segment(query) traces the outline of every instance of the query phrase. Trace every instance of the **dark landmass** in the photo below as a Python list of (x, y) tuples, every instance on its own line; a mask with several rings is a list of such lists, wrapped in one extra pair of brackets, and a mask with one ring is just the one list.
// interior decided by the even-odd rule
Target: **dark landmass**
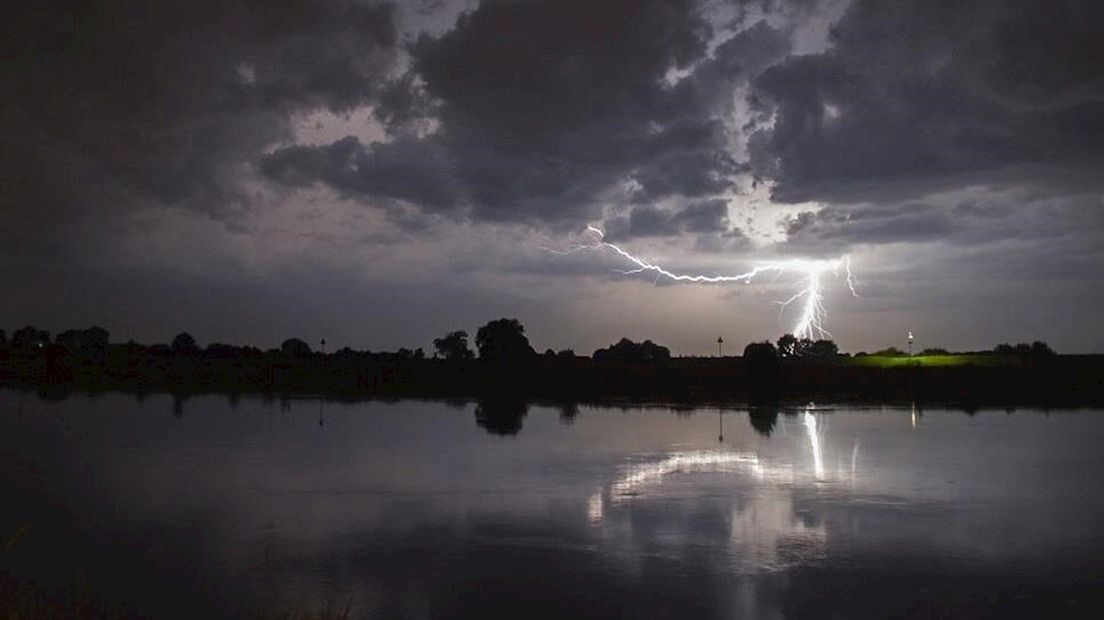
[(586, 358), (569, 351), (535, 353), (516, 319), (498, 319), (482, 327), (474, 338), (479, 357), (469, 348), (467, 333), (455, 331), (433, 342), (437, 353), (430, 359), (421, 349), (382, 353), (344, 349), (329, 353), (314, 351), (302, 340), (291, 338), (272, 351), (216, 343), (200, 348), (189, 334), (180, 334), (169, 345), (112, 344), (103, 329), (69, 330), (52, 339), (47, 332), (28, 327), (15, 332), (9, 341), (0, 330), (0, 386), (28, 389), (59, 397), (74, 391), (120, 391), (185, 395), (206, 392), (325, 396), (346, 399), (375, 398), (429, 398), (479, 400), (485, 409), (511, 409), (510, 403), (538, 400), (566, 403), (609, 402), (792, 404), (813, 401), (945, 404), (966, 407), (1034, 405), (1058, 407), (1104, 404), (1104, 355), (1057, 355), (1044, 344), (1000, 345), (993, 351), (964, 353), (930, 350), (913, 357), (892, 349), (873, 354), (842, 355), (830, 340), (810, 341), (784, 336), (777, 343), (749, 343), (742, 356), (672, 358), (665, 346), (623, 340)]

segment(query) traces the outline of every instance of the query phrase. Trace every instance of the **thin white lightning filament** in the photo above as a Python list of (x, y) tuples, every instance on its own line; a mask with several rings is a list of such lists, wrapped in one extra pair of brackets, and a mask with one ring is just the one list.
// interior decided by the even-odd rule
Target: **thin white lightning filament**
[(730, 275), (678, 274), (634, 255), (615, 244), (605, 241), (603, 231), (589, 225), (587, 230), (598, 237), (600, 245), (612, 250), (635, 265), (635, 269), (618, 271), (627, 275), (649, 272), (656, 273), (656, 279), (663, 277), (680, 282), (705, 283), (731, 283), (738, 282), (749, 283), (757, 276), (764, 273), (797, 273), (802, 276), (803, 286), (791, 297), (778, 303), (784, 308), (799, 300), (803, 300), (802, 309), (799, 319), (793, 330), (793, 335), (799, 338), (830, 337), (830, 333), (823, 327), (827, 317), (820, 277), (826, 272), (838, 273), (841, 268), (845, 270), (847, 284), (851, 294), (855, 293), (849, 257), (844, 257), (832, 260), (817, 260), (795, 259), (761, 264), (742, 274)]

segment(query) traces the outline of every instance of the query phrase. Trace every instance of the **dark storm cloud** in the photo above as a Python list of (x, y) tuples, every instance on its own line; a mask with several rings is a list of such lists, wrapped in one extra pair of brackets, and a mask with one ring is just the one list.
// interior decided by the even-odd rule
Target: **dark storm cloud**
[(331, 144), (319, 147), (294, 146), (281, 149), (264, 160), (260, 170), (271, 178), (289, 185), (308, 185), (321, 181), (352, 195), (370, 194), (381, 198), (408, 201), (429, 209), (445, 209), (455, 206), (459, 199), (452, 178), (453, 164), (449, 153), (436, 142), (401, 136), (393, 141), (365, 146), (355, 137), (350, 136)]
[(857, 0), (830, 33), (832, 47), (824, 54), (791, 57), (754, 78), (754, 97), (761, 114), (774, 114), (774, 125), (760, 130), (751, 138), (751, 162), (758, 174), (776, 180), (775, 199), (784, 201), (827, 200), (861, 200), (894, 187), (902, 196), (921, 194), (945, 175), (995, 171), (1015, 166), (1026, 173), (1015, 181), (1029, 181), (1054, 166), (1098, 169), (1104, 159), (1104, 37), (1100, 36), (1104, 5), (1090, 1), (1041, 2), (997, 1), (968, 3), (919, 0), (891, 2)]
[(851, 245), (863, 243), (874, 245), (901, 242), (921, 242), (937, 240), (949, 235), (954, 228), (951, 208), (923, 203), (907, 203), (874, 208), (864, 204), (858, 207), (830, 206), (816, 213), (804, 212), (791, 219), (786, 226), (787, 244), (791, 247), (806, 250), (822, 248), (831, 253), (837, 253)]
[(0, 203), (23, 229), (49, 226), (75, 214), (103, 214), (137, 204), (186, 205), (214, 213), (250, 205), (250, 194), (240, 186), (243, 168), (273, 143), (288, 138), (292, 114), (316, 109), (347, 110), (372, 98), (395, 57), (397, 38), (391, 6), (350, 1), (239, 1), (27, 3), (4, 16), (2, 79), (5, 100), (0, 121), (5, 141), (0, 168)]
[[(731, 109), (735, 84), (789, 51), (788, 34), (761, 23), (719, 46), (712, 58), (705, 55), (712, 32), (696, 3), (688, 0), (595, 2), (571, 1), (485, 2), (437, 39), (423, 35), (412, 48), (413, 71), (388, 87), (374, 112), (397, 135), (402, 135), (419, 111), (432, 116), (440, 130), (419, 140), (450, 175), (417, 179), (440, 184), (439, 193), (454, 199), (418, 203), (431, 209), (461, 207), (478, 219), (551, 223), (572, 222), (597, 216), (603, 194), (625, 182), (635, 181), (629, 200), (642, 205), (671, 195), (699, 199), (730, 189), (734, 176), (747, 169), (728, 152), (729, 138), (720, 116)], [(276, 179), (324, 182), (344, 192), (369, 198), (402, 197), (379, 176), (358, 174), (359, 166), (372, 167), (381, 153), (365, 145), (339, 162), (325, 155), (333, 146), (297, 147), (273, 154), (265, 169)], [(678, 81), (664, 79), (673, 71), (685, 73)], [(334, 168), (317, 168), (319, 161), (329, 161)]]
[(681, 209), (673, 211), (652, 206), (637, 206), (626, 216), (607, 220), (604, 224), (605, 240), (616, 241), (636, 237), (649, 237), (672, 236), (687, 233), (723, 233), (728, 231), (727, 201), (720, 199), (713, 199), (690, 204)]
[[(422, 35), (410, 45), (406, 73), (385, 81), (398, 53), (394, 12), (389, 5), (342, 1), (283, 0), (278, 2), (77, 3), (25, 10), (6, 21), (3, 79), (7, 98), (0, 122), (6, 134), (0, 195), (13, 228), (39, 225), (59, 210), (112, 209), (139, 202), (195, 206), (218, 216), (254, 203), (240, 179), (256, 163), (268, 178), (293, 188), (321, 184), (380, 205), (391, 201), (483, 219), (559, 225), (594, 218), (609, 201), (635, 205), (640, 230), (683, 231), (674, 221), (679, 211), (732, 190), (735, 179), (749, 170), (774, 181), (776, 199), (900, 203), (933, 190), (952, 187), (972, 172), (1008, 184), (1042, 178), (1061, 186), (1072, 173), (1083, 187), (1095, 184), (1104, 144), (1104, 74), (1098, 2), (856, 2), (833, 29), (826, 53), (790, 56), (798, 18), (815, 20), (820, 1), (735, 2), (739, 22), (758, 14), (786, 18), (743, 23), (737, 35), (717, 41), (700, 4), (691, 0), (591, 1), (485, 1), (438, 36)], [(288, 139), (293, 114), (320, 109), (344, 111), (369, 103), (392, 141), (365, 145), (354, 137), (319, 146), (294, 145), (263, 155), (274, 144)], [(753, 109), (749, 162), (732, 150), (734, 104), (746, 94)], [(671, 212), (658, 212), (659, 201), (675, 205)], [(913, 229), (939, 232), (933, 221)]]
[[(1099, 195), (1095, 193), (1056, 196), (1031, 190), (1016, 189), (1002, 192), (971, 190), (900, 203), (829, 205), (817, 212), (800, 213), (786, 221), (787, 238), (782, 247), (800, 253), (836, 256), (856, 245), (874, 246), (899, 243), (941, 243), (964, 248), (984, 248), (994, 244), (1017, 243), (1015, 254), (1036, 259), (1024, 264), (1023, 274), (1040, 274), (1052, 269), (1040, 259), (1065, 254), (1064, 265), (1079, 257), (1101, 251), (1104, 216)], [(1088, 274), (1099, 271), (1099, 262), (1094, 258), (1078, 269), (1061, 268), (1070, 273)], [(995, 250), (993, 260), (1007, 263), (1009, 251)]]

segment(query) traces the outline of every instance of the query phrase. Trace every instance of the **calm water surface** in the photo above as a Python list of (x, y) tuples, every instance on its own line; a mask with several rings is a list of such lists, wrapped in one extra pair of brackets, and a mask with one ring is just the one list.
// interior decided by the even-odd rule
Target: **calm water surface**
[(348, 601), (356, 617), (702, 617), (1089, 616), (1104, 599), (1104, 448), (1104, 412), (911, 411), (907, 409), (810, 408), (772, 415), (770, 411), (558, 408), (412, 402), (352, 404), (197, 397), (180, 403), (167, 396), (76, 396), (56, 402), (0, 391), (0, 539), (31, 523), (31, 529), (0, 561), (0, 572), (47, 589), (81, 586), (108, 604), (160, 617), (229, 617)]

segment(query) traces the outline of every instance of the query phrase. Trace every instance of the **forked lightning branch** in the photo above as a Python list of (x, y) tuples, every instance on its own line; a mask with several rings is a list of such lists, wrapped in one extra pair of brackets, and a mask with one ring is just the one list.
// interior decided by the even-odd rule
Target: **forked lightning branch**
[(828, 274), (838, 275), (843, 271), (849, 291), (855, 296), (850, 259), (846, 256), (831, 260), (792, 259), (781, 261), (766, 262), (755, 266), (745, 273), (730, 275), (683, 274), (670, 271), (659, 265), (634, 255), (621, 247), (605, 240), (603, 231), (593, 226), (588, 226), (587, 231), (597, 236), (598, 244), (581, 248), (597, 249), (601, 247), (609, 248), (637, 267), (618, 271), (626, 275), (645, 273), (654, 273), (657, 279), (664, 278), (679, 282), (702, 283), (749, 283), (763, 274), (780, 274), (795, 273), (800, 276), (801, 288), (787, 299), (777, 302), (784, 308), (800, 303), (801, 312), (792, 332), (797, 338), (822, 338), (832, 336), (825, 327), (827, 312), (824, 302), (823, 275)]

